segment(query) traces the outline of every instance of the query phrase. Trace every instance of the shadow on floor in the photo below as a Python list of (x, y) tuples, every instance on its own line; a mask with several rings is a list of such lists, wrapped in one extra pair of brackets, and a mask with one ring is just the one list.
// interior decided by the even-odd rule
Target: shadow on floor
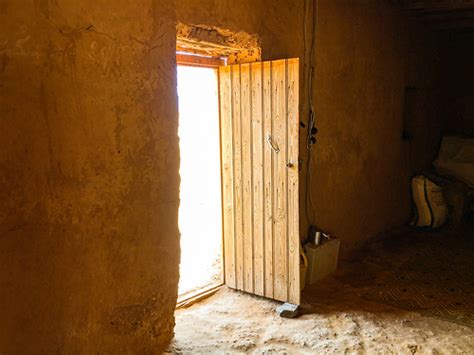
[(346, 285), (350, 285), (361, 298), (397, 307), (457, 323), (474, 328), (474, 223), (469, 223), (455, 231), (448, 228), (437, 231), (425, 231), (405, 229), (380, 237), (369, 243), (356, 254), (349, 263), (345, 264), (336, 279)]

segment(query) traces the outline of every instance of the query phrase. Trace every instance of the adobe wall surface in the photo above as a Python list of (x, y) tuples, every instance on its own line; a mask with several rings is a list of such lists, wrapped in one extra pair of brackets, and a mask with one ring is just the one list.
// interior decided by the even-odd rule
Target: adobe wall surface
[[(414, 171), (426, 168), (436, 154), (440, 125), (437, 118), (432, 114), (437, 82), (437, 68), (438, 56), (435, 37), (418, 25), (409, 21), (407, 14), (402, 12), (399, 7), (387, 1), (320, 0), (319, 5), (316, 59), (315, 104), (319, 131), (318, 142), (313, 151), (314, 157), (312, 189), (317, 211), (317, 225), (341, 239), (341, 248), (344, 255), (368, 238), (380, 232), (406, 223), (411, 213), (410, 200), (410, 179)], [(422, 93), (416, 119), (416, 131), (411, 141), (402, 141), (406, 87), (415, 87)]]
[(160, 353), (172, 334), (177, 287), (179, 256), (179, 239), (177, 223), (179, 167), (175, 70), (175, 33), (174, 4), (170, 1), (48, 1), (13, 1), (2, 1), (0, 15), (0, 139), (2, 143), (0, 155), (0, 306), (2, 317), (0, 328), (0, 352), (7, 354), (60, 353), (64, 354), (113, 353)]

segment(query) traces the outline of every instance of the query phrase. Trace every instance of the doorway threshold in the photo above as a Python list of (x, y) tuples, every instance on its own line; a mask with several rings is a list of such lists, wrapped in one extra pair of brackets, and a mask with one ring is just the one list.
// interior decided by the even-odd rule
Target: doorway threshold
[(216, 285), (210, 285), (200, 289), (196, 290), (190, 291), (182, 295), (179, 295), (177, 302), (176, 309), (186, 308), (198, 302), (211, 296), (223, 287), (224, 285), (223, 283)]

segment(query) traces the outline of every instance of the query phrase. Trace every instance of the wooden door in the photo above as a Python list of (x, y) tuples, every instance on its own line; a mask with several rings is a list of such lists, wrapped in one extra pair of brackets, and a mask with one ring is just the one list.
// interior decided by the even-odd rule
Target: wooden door
[(221, 117), (222, 179), (225, 281), (229, 287), (274, 299), (295, 304), (300, 304), (298, 180), (299, 76), (299, 59), (286, 59), (274, 61), (225, 66), (219, 68), (220, 113)]

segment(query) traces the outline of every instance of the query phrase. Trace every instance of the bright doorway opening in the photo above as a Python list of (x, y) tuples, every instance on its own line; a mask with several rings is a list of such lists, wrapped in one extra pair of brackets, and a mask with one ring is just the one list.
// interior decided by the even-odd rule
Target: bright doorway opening
[(221, 184), (218, 80), (217, 68), (185, 65), (178, 65), (177, 69), (179, 110), (179, 126), (178, 133), (180, 141), (180, 192), (179, 225), (181, 236), (181, 251), (180, 274), (178, 303), (215, 287), (223, 283)]

